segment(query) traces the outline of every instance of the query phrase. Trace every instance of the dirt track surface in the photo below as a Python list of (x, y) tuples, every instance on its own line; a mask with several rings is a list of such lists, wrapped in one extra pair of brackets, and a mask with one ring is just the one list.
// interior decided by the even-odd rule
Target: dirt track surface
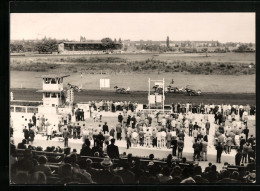
[[(166, 94), (165, 104), (180, 103), (185, 103), (190, 102), (195, 104), (199, 103), (210, 104), (212, 103), (217, 104), (238, 104), (247, 105), (245, 104), (256, 105), (256, 95), (252, 93), (253, 94), (245, 94), (223, 93), (205, 93), (200, 96), (188, 96), (181, 94)], [(144, 91), (140, 91), (132, 92), (129, 94), (118, 94), (113, 91), (91, 90), (84, 90), (81, 92), (75, 92), (75, 102), (99, 101), (101, 100), (124, 101), (129, 101), (136, 102), (144, 104), (148, 104), (148, 92)], [(36, 89), (9, 89), (13, 92), (15, 101), (16, 100), (41, 101), (42, 101), (42, 94), (36, 92)]]

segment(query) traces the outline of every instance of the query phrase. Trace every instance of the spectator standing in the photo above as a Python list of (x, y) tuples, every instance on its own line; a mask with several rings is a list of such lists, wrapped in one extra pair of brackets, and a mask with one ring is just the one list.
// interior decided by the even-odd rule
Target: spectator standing
[(202, 146), (202, 152), (201, 153), (202, 161), (207, 161), (207, 151), (208, 143), (206, 141), (202, 140), (201, 142)]
[(47, 125), (46, 127), (47, 139), (47, 141), (50, 137), (50, 141), (52, 139), (53, 127), (51, 125)]
[(119, 151), (118, 146), (115, 145), (115, 139), (113, 139), (115, 138), (111, 139), (111, 144), (107, 146), (107, 152), (108, 156), (112, 159), (119, 158)]
[(144, 146), (144, 133), (142, 129), (139, 131), (139, 142), (140, 146)]
[(242, 157), (242, 153), (240, 149), (237, 149), (237, 152), (235, 156), (235, 162), (236, 166), (240, 166), (240, 164)]
[(197, 139), (195, 139), (195, 143), (193, 145), (194, 152), (193, 156), (193, 160), (194, 162), (197, 157), (198, 161), (200, 161), (200, 146), (198, 142), (197, 143)]
[(122, 138), (122, 122), (119, 122), (116, 126), (117, 140), (121, 140)]
[(36, 114), (34, 112), (34, 115), (32, 117), (33, 125), (36, 126)]
[(90, 143), (91, 144), (89, 140), (87, 139), (86, 138), (84, 145), (83, 143), (82, 148), (80, 152), (80, 156), (91, 156), (92, 155), (92, 151), (90, 147)]
[(230, 154), (231, 150), (232, 143), (232, 139), (229, 135), (226, 140), (227, 149), (227, 153)]
[(223, 150), (223, 145), (222, 147), (221, 142), (218, 142), (218, 145), (216, 146), (217, 154), (217, 163), (221, 163), (221, 157)]
[(64, 147), (68, 147), (68, 142), (69, 132), (67, 127), (65, 125), (65, 129), (64, 127), (63, 131), (64, 145)]
[(151, 134), (148, 128), (145, 134), (145, 143), (146, 147), (150, 148), (148, 147), (150, 147), (151, 139)]
[(190, 121), (189, 126), (189, 136), (191, 137), (192, 136), (193, 126), (192, 121)]
[(166, 133), (164, 129), (162, 132), (161, 130), (161, 146), (164, 147), (166, 146)]
[(182, 158), (182, 154), (184, 146), (184, 142), (181, 138), (177, 141), (178, 153), (178, 159)]
[(243, 132), (245, 135), (245, 140), (248, 141), (248, 138), (249, 130), (247, 126), (246, 127), (243, 131)]
[(248, 152), (249, 148), (249, 144), (247, 143), (246, 142), (243, 146), (242, 155), (243, 153), (242, 158), (242, 163), (245, 163), (243, 162), (247, 163)]
[(109, 131), (108, 126), (106, 121), (103, 126), (103, 132), (105, 135), (107, 131), (108, 134)]
[(123, 121), (123, 117), (121, 113), (119, 113), (118, 117), (118, 121), (121, 125)]
[(25, 141), (26, 139), (26, 144), (30, 143), (29, 142), (29, 131), (26, 126), (25, 126), (23, 130), (24, 136)]
[(169, 148), (170, 150), (171, 146), (172, 137), (170, 131), (169, 129), (166, 135), (166, 139), (167, 143), (166, 144), (168, 150)]

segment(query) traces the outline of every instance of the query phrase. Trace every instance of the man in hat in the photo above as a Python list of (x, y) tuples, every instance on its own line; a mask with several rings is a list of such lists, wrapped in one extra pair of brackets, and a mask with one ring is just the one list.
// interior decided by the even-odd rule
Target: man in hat
[(113, 139), (115, 138), (111, 139), (111, 144), (107, 146), (107, 152), (108, 156), (112, 159), (119, 158), (119, 151), (118, 146), (115, 145), (115, 139)]
[(113, 166), (113, 163), (109, 157), (105, 158), (101, 163), (101, 165), (103, 168), (104, 169), (99, 172), (99, 177), (97, 182), (100, 184), (111, 184), (112, 181), (115, 176), (115, 172), (110, 168)]

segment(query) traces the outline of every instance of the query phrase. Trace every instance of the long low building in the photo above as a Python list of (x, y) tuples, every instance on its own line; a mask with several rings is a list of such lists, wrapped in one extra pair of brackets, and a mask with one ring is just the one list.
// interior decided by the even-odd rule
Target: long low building
[[(58, 52), (60, 53), (64, 52), (79, 51), (101, 51), (106, 50), (106, 49), (101, 41), (97, 41), (83, 42), (75, 41), (73, 42), (63, 42), (58, 44)], [(114, 42), (115, 46), (115, 49), (120, 49), (120, 48), (122, 44), (120, 43)]]

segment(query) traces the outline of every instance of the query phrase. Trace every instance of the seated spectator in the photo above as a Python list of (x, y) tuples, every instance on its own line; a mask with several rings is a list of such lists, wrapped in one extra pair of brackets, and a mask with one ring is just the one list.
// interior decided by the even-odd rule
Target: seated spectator
[(76, 184), (80, 183), (80, 179), (75, 176), (75, 175), (73, 176), (72, 166), (69, 164), (67, 163), (61, 166), (61, 170), (60, 181), (59, 180), (58, 184)]
[(111, 183), (112, 184), (120, 184), (118, 185), (123, 184), (124, 184), (124, 182), (121, 176), (116, 175), (112, 178)]
[(14, 179), (13, 183), (18, 184), (27, 184), (28, 182), (28, 173), (24, 172), (18, 172)]
[(190, 178), (185, 179), (180, 182), (181, 184), (185, 183), (183, 184), (192, 184), (196, 183), (194, 179), (192, 177), (188, 177)]
[(233, 171), (231, 175), (231, 179), (233, 179), (239, 181), (239, 172), (235, 171)]
[(46, 180), (47, 180), (45, 173), (44, 173), (40, 171), (39, 172), (35, 172), (29, 175), (29, 181), (28, 179), (29, 184), (46, 184)]
[[(48, 160), (45, 156), (40, 156), (38, 160), (39, 164), (40, 165), (37, 165), (34, 169), (35, 172), (39, 172), (39, 171), (43, 172), (46, 176), (50, 176), (52, 173), (50, 167), (49, 168), (46, 164)], [(40, 174), (39, 176), (41, 176)]]
[(113, 179), (116, 174), (115, 173), (112, 169), (113, 163), (110, 158), (108, 158), (108, 157), (104, 159), (101, 163), (101, 165), (103, 168), (99, 173), (98, 183), (101, 184), (109, 184), (111, 183)]
[(36, 165), (37, 167), (38, 163), (35, 159), (32, 158), (32, 152), (30, 150), (26, 149), (24, 152), (24, 156), (20, 161), (19, 159), (15, 165), (15, 169), (16, 167), (17, 171), (26, 171), (30, 173), (31, 173), (35, 170), (34, 169)]
[(123, 168), (123, 169), (116, 171), (116, 174), (120, 176), (121, 177), (122, 177), (124, 183), (127, 184), (134, 184), (136, 183), (135, 178), (135, 174), (130, 170), (130, 166), (129, 163), (126, 162), (122, 164)]
[(222, 179), (216, 182), (219, 183), (238, 183), (240, 182), (234, 179), (230, 178), (230, 174), (227, 170), (223, 170), (225, 171), (222, 171), (221, 175)]
[(159, 180), (161, 183), (165, 183), (171, 179), (173, 178), (170, 176), (170, 169), (168, 167), (164, 167), (162, 170), (162, 174), (159, 174)]
[(178, 184), (182, 181), (181, 177), (177, 176), (175, 176), (175, 177), (171, 179), (166, 182), (168, 184)]
[(86, 168), (85, 168), (87, 172), (91, 174), (93, 181), (96, 182), (98, 181), (99, 172), (100, 171), (94, 168), (91, 167), (93, 166), (91, 166), (93, 162), (92, 161), (91, 159), (87, 159), (86, 162)]

